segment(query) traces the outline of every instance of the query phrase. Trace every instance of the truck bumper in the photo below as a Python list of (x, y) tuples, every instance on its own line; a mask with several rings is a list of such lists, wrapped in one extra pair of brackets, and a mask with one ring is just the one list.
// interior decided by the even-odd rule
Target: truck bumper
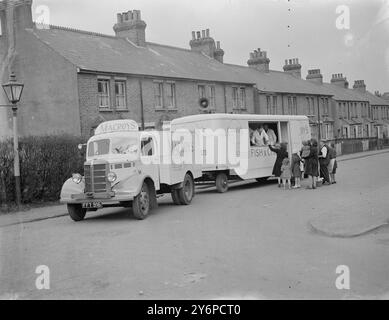
[(81, 204), (91, 202), (99, 202), (103, 204), (103, 206), (108, 205), (118, 204), (122, 202), (128, 202), (133, 201), (136, 196), (135, 194), (122, 192), (110, 192), (108, 193), (96, 193), (92, 194), (92, 193), (73, 194), (68, 198), (61, 198), (60, 203), (67, 204)]

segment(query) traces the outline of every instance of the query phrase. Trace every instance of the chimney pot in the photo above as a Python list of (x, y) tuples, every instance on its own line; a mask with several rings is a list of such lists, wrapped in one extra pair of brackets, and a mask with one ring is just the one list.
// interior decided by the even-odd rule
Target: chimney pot
[(204, 30), (202, 30), (202, 38), (204, 39), (206, 35), (206, 31)]
[(210, 29), (206, 29), (206, 37), (209, 38), (210, 36)]
[(217, 49), (220, 49), (220, 41), (217, 41)]
[(129, 11), (117, 14), (118, 21), (113, 28), (117, 37), (122, 38), (127, 38), (133, 43), (139, 46), (144, 47), (146, 42), (146, 36), (145, 31), (147, 26), (145, 22), (141, 20), (141, 14), (140, 10), (132, 10), (134, 11), (129, 10)]
[(197, 31), (197, 39), (201, 39), (201, 32), (199, 31)]
[(192, 40), (196, 40), (196, 32), (194, 31), (192, 31)]

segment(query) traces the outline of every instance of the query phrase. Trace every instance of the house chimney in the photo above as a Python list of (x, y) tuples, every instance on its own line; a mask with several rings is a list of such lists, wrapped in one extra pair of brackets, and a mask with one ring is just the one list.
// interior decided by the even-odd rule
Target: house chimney
[(333, 74), (332, 76), (331, 83), (347, 89), (349, 88), (349, 84), (346, 77), (342, 76), (344, 75), (340, 73), (341, 74)]
[[(192, 32), (192, 39), (190, 42), (190, 46), (192, 51), (201, 52), (212, 58), (216, 59), (215, 54), (216, 50), (216, 45), (215, 41), (210, 35), (210, 30), (208, 29), (206, 30), (199, 31), (195, 32)], [(197, 34), (197, 38), (193, 38), (193, 33)], [(220, 53), (219, 51), (218, 56), (220, 56), (221, 52)], [(224, 56), (224, 51), (223, 54)]]
[(126, 38), (138, 46), (145, 47), (146, 43), (145, 29), (147, 25), (141, 18), (141, 11), (136, 10), (126, 12), (117, 14), (117, 22), (114, 26), (114, 30), (116, 34), (116, 36), (122, 38)]
[(358, 91), (362, 93), (365, 93), (366, 91), (366, 86), (364, 80), (356, 80), (354, 84), (353, 89)]
[(224, 61), (224, 55), (225, 53), (223, 49), (221, 49), (220, 45), (220, 41), (217, 41), (216, 45), (216, 49), (214, 53), (214, 56), (215, 60), (220, 61), (218, 62), (223, 63)]
[(314, 69), (312, 70), (308, 70), (308, 74), (306, 78), (306, 80), (320, 84), (323, 84), (323, 76), (320, 69)]
[(296, 58), (294, 59), (285, 60), (285, 64), (283, 68), (285, 72), (290, 74), (297, 78), (300, 78), (301, 80), (301, 71), (302, 67), (299, 63), (299, 59)]
[(250, 53), (250, 58), (247, 62), (250, 68), (253, 68), (259, 71), (264, 72), (269, 72), (270, 59), (267, 56), (267, 52), (265, 51), (261, 51), (261, 49), (259, 48)]
[(386, 92), (382, 94), (381, 98), (385, 100), (389, 101), (389, 92)]
[(15, 36), (16, 35), (26, 28), (33, 28), (34, 25), (32, 17), (32, 0), (3, 0), (0, 4), (0, 15), (2, 35), (2, 40), (8, 39), (9, 35), (8, 32), (12, 32)]

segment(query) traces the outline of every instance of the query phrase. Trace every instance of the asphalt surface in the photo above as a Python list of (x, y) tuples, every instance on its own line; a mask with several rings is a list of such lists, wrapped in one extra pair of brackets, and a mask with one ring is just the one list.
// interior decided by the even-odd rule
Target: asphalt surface
[[(146, 221), (137, 221), (129, 216), (130, 211), (126, 209), (109, 209), (89, 215), (83, 223), (74, 223), (67, 217), (63, 217), (0, 227), (0, 298), (5, 299), (217, 299), (221, 298), (266, 299), (389, 299), (389, 227), (383, 227), (360, 237), (348, 238), (328, 237), (314, 231), (310, 226), (310, 221), (324, 216), (349, 213), (352, 224), (353, 216), (374, 215), (389, 215), (389, 153), (344, 162), (339, 166), (338, 184), (314, 190), (281, 190), (273, 183), (254, 183), (235, 186), (226, 194), (218, 194), (213, 190), (201, 191), (189, 207), (175, 207), (168, 196), (160, 201), (160, 207)], [(35, 282), (37, 278), (36, 266), (45, 265), (50, 268), (50, 290), (37, 290)], [(335, 285), (337, 277), (336, 268), (344, 264), (350, 268), (350, 290), (338, 290)]]

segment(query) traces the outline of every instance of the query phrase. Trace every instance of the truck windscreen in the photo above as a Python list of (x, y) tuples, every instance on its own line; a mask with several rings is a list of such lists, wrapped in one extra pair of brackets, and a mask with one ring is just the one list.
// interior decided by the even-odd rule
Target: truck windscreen
[(116, 137), (114, 138), (91, 141), (88, 146), (88, 157), (101, 156), (110, 154), (117, 155), (128, 155), (137, 156), (139, 147), (138, 146), (139, 142), (137, 138), (121, 137)]

